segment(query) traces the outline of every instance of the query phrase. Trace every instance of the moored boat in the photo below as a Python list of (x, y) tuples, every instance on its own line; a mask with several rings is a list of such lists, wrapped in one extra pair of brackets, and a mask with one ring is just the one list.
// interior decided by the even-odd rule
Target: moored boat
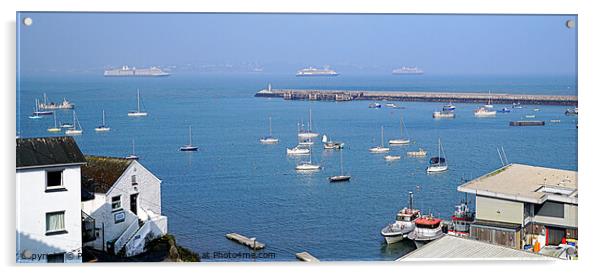
[(384, 153), (390, 151), (390, 148), (386, 147), (384, 147), (384, 128), (385, 127), (381, 126), (381, 144), (380, 146), (376, 146), (369, 148), (369, 151), (373, 153)]
[(421, 148), (420, 147), (418, 151), (410, 151), (406, 153), (408, 155), (406, 156), (415, 157), (425, 157), (427, 153), (428, 152)]
[[(403, 118), (401, 116), (400, 118), (400, 138), (396, 139), (393, 139), (389, 140), (389, 145), (403, 145), (411, 143), (409, 138), (404, 138), (404, 136), (403, 135), (405, 126), (403, 122)], [(406, 131), (407, 133), (407, 128)]]
[(136, 155), (135, 146), (135, 141), (136, 140), (132, 139), (132, 154), (131, 154), (124, 158), (130, 160), (138, 160), (139, 158), (140, 157)]
[(576, 108), (570, 108), (565, 111), (565, 115), (578, 115), (578, 107), (574, 107)]
[(332, 182), (343, 182), (348, 181), (352, 178), (351, 177), (350, 175), (345, 175), (343, 171), (343, 151), (340, 151), (340, 175), (337, 175), (329, 177), (329, 181)]
[(381, 231), (381, 235), (384, 237), (387, 244), (392, 244), (400, 241), (407, 237), (415, 228), (414, 221), (420, 217), (420, 211), (413, 208), (413, 193), (409, 191), (409, 207), (404, 208), (399, 211), (396, 215), (395, 222), (387, 225)]
[(269, 135), (264, 137), (260, 138), (260, 143), (265, 144), (277, 144), (279, 141), (279, 139), (275, 137), (272, 136), (272, 121), (270, 116), (269, 119)]
[(451, 111), (435, 111), (434, 113), (433, 111), (432, 117), (437, 119), (438, 118), (455, 118), (455, 113)]
[(94, 129), (96, 130), (94, 131), (99, 132), (105, 132), (110, 131), (110, 126), (109, 128), (106, 124), (105, 117), (105, 112), (103, 109), (102, 114), (102, 124)]
[[(438, 145), (438, 153), (437, 157), (433, 157), (430, 159), (428, 168), (426, 169), (427, 173), (432, 173), (443, 172), (449, 169), (448, 168), (448, 167), (443, 148), (440, 140), (439, 138)], [(443, 157), (441, 156), (443, 153)]]
[(140, 92), (138, 88), (137, 91), (137, 109), (134, 111), (130, 111), (128, 112), (128, 116), (133, 117), (139, 117), (146, 116), (149, 114), (145, 111), (142, 111), (141, 108)]
[(301, 147), (302, 146), (295, 146), (297, 147), (290, 148), (286, 148), (286, 151), (287, 155), (305, 155), (310, 154), (310, 149)]
[(456, 205), (454, 213), (451, 218), (452, 222), (448, 230), (448, 234), (452, 235), (461, 236), (469, 236), (470, 224), (474, 223), (475, 217), (474, 212), (471, 211), (468, 206), (468, 201), (464, 200), (458, 205)]
[(189, 126), (189, 143), (180, 147), (179, 150), (182, 151), (198, 151), (198, 147), (193, 145), (192, 140), (192, 135), (191, 126)]
[(321, 169), (321, 166), (317, 164), (312, 163), (312, 160), (311, 149), (309, 149), (309, 161), (304, 161), (298, 164), (295, 168), (298, 171), (316, 171)]
[(83, 133), (83, 129), (82, 129), (78, 119), (77, 118), (75, 111), (73, 111), (73, 127), (66, 130), (65, 133), (67, 135), (80, 135)]
[(387, 155), (383, 158), (388, 161), (400, 160), (401, 158), (401, 156), (397, 155)]
[(301, 139), (309, 139), (314, 138), (319, 136), (319, 133), (313, 132), (312, 129), (312, 111), (313, 110), (309, 109), (309, 118), (308, 129), (304, 129), (303, 125), (301, 125), (301, 126), (298, 133), (298, 137)]
[(372, 108), (380, 108), (383, 106), (379, 103), (375, 103), (377, 102), (373, 103), (369, 104), (369, 106), (367, 107)]
[(474, 111), (475, 118), (476, 117), (492, 117), (496, 116), (496, 111), (491, 109), (491, 108), (486, 107), (486, 105)]
[(444, 236), (442, 228), (442, 219), (436, 218), (431, 215), (423, 216), (415, 220), (415, 227), (413, 231), (408, 234), (408, 238), (414, 241), (418, 248), (429, 242), (440, 238)]
[(443, 106), (442, 110), (445, 111), (454, 111), (456, 108), (457, 107), (450, 102), (449, 104)]
[(57, 123), (56, 114), (54, 113), (53, 112), (54, 126), (49, 127), (47, 130), (49, 132), (61, 132), (62, 129), (57, 125)]

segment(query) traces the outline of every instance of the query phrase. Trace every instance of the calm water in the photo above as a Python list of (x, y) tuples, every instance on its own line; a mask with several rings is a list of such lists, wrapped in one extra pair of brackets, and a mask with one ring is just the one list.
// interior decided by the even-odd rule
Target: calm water
[[(75, 138), (85, 154), (123, 156), (130, 154), (132, 138), (136, 140), (136, 150), (141, 162), (162, 180), (163, 211), (169, 218), (169, 230), (176, 235), (179, 243), (200, 253), (217, 251), (248, 252), (245, 248), (226, 239), (224, 235), (232, 231), (256, 238), (267, 244), (266, 252), (274, 252), (277, 260), (294, 260), (294, 252), (307, 251), (322, 260), (389, 260), (397, 258), (413, 249), (411, 242), (386, 246), (379, 233), (384, 225), (394, 219), (396, 211), (407, 203), (407, 191), (414, 191), (417, 207), (447, 219), (463, 195), (455, 191), (462, 178), (474, 178), (501, 166), (495, 147), (503, 146), (510, 162), (577, 170), (577, 141), (576, 118), (564, 116), (565, 107), (541, 106), (539, 113), (531, 106), (492, 118), (475, 119), (472, 114), (476, 104), (457, 104), (457, 119), (433, 120), (430, 113), (442, 106), (438, 103), (401, 103), (404, 109), (369, 109), (366, 101), (336, 103), (326, 102), (289, 101), (252, 97), (270, 81), (274, 88), (338, 88), (342, 89), (482, 91), (541, 94), (576, 94), (575, 80), (567, 77), (464, 77), (345, 75), (334, 78), (298, 78), (286, 75), (254, 74), (206, 74), (201, 75), (176, 75), (166, 78), (104, 78), (100, 76), (57, 76), (21, 78), (18, 100), (17, 127), (23, 137), (52, 135), (45, 130), (53, 123), (51, 116), (38, 120), (28, 119), (36, 98), (46, 92), (51, 100), (57, 101), (65, 97), (77, 104), (76, 111), (85, 133)], [(308, 158), (293, 158), (285, 156), (285, 148), (296, 143), (296, 122), (306, 120), (311, 107), (314, 130), (346, 143), (343, 166), (353, 177), (349, 183), (330, 184), (326, 177), (339, 173), (339, 154), (315, 146), (313, 161), (321, 163), (325, 169), (312, 174), (299, 174), (294, 171), (295, 163)], [(370, 154), (368, 148), (380, 142), (380, 126), (385, 126), (385, 140), (399, 137), (399, 114), (403, 114), (409, 136), (414, 142), (410, 146), (392, 147), (392, 154), (402, 154), (402, 160), (386, 163), (382, 154)], [(450, 167), (448, 172), (437, 175), (426, 175), (426, 159), (406, 158), (404, 152), (422, 147), (431, 155), (437, 152), (437, 138), (441, 138)], [(532, 113), (542, 120), (561, 119), (560, 124), (549, 123), (544, 127), (508, 127), (508, 121), (518, 119)], [(144, 118), (128, 118), (127, 111), (135, 108), (136, 88), (140, 88), (145, 108), (150, 114)], [(260, 145), (257, 139), (268, 132), (268, 115), (273, 117), (273, 134), (281, 139), (279, 145)], [(194, 143), (201, 147), (197, 153), (182, 153), (177, 149), (188, 141), (188, 125), (192, 125)], [(112, 132), (97, 135), (92, 129), (100, 124), (102, 109)], [(71, 121), (70, 111), (57, 111), (58, 120)]]

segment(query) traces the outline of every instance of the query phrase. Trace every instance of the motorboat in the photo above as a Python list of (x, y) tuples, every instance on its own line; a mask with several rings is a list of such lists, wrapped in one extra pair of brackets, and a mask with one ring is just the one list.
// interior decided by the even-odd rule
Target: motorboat
[(496, 111), (486, 107), (486, 105), (474, 111), (475, 118), (476, 117), (492, 117), (496, 116)]
[(422, 247), (424, 245), (429, 242), (440, 238), (444, 236), (442, 228), (442, 219), (436, 218), (431, 215), (426, 216), (422, 216), (414, 221), (415, 227), (413, 231), (408, 234), (408, 239), (413, 240), (418, 248)]
[(367, 107), (372, 108), (380, 108), (383, 106), (379, 103), (372, 103)]
[(443, 106), (442, 110), (445, 111), (454, 111), (456, 108), (457, 107), (450, 102), (449, 104)]
[(466, 200), (460, 203), (460, 204), (455, 206), (455, 211), (451, 218), (452, 221), (447, 233), (451, 235), (462, 236), (469, 236), (470, 226), (475, 220), (475, 213), (470, 210), (468, 205), (468, 201)]
[(421, 215), (419, 210), (413, 208), (413, 193), (409, 191), (409, 207), (404, 208), (399, 211), (396, 215), (395, 222), (387, 225), (381, 231), (381, 235), (384, 237), (387, 244), (392, 244), (401, 241), (405, 238), (416, 228), (414, 223), (416, 219), (420, 218)]

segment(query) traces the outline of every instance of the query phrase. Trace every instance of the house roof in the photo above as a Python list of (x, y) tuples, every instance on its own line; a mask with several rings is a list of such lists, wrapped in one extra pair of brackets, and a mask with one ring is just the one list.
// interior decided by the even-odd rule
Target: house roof
[(508, 247), (497, 245), (475, 240), (447, 235), (441, 238), (431, 242), (422, 247), (415, 250), (398, 259), (397, 261), (443, 260), (472, 260), (479, 259), (490, 260), (494, 259), (499, 260), (554, 260), (554, 258), (548, 257), (530, 252), (515, 249)]
[(130, 165), (134, 161), (123, 158), (96, 156), (86, 156), (87, 164), (83, 166), (81, 170), (82, 184), (82, 189), (92, 192), (99, 193), (107, 193), (116, 181), (117, 181)]
[(509, 200), (519, 201), (540, 204), (549, 200), (574, 204), (578, 204), (577, 183), (577, 172), (575, 171), (557, 169), (518, 164), (510, 164), (466, 183), (458, 187), (458, 191), (463, 192)]
[(38, 138), (18, 138), (16, 141), (16, 168), (20, 169), (40, 167), (80, 164), (84, 164), (86, 161), (83, 155), (75, 141), (72, 137), (42, 137)]

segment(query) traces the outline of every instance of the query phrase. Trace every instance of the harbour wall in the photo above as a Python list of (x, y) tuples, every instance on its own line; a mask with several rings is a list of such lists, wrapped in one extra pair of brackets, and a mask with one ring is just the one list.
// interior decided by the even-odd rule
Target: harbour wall
[(552, 95), (536, 95), (516, 94), (494, 93), (490, 94), (482, 93), (454, 92), (421, 92), (399, 91), (365, 91), (343, 90), (325, 90), (303, 89), (264, 89), (255, 94), (256, 97), (271, 97), (282, 98), (286, 100), (305, 100), (338, 101), (365, 100), (374, 101), (398, 101), (421, 102), (487, 103), (491, 99), (491, 104), (507, 104), (518, 103), (528, 105), (553, 105), (578, 106), (578, 100), (577, 96)]

